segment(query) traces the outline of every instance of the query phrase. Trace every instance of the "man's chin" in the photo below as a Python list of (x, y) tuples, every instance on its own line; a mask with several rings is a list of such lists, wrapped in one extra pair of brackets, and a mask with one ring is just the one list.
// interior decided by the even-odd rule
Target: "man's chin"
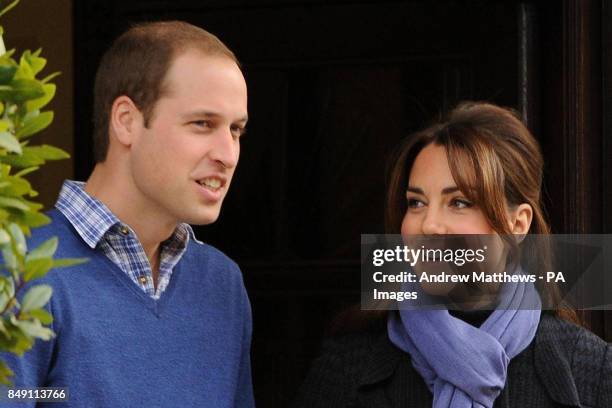
[(205, 213), (197, 214), (187, 218), (184, 222), (193, 225), (208, 225), (214, 223), (219, 217), (219, 211), (210, 211)]

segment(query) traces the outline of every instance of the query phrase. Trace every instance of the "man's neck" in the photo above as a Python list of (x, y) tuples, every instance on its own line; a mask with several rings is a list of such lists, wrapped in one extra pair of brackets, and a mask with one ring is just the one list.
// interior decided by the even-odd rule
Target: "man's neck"
[[(88, 194), (102, 202), (121, 222), (129, 226), (135, 233), (143, 248), (151, 266), (155, 283), (157, 279), (159, 264), (159, 257), (161, 250), (161, 243), (169, 238), (176, 228), (178, 222), (169, 219), (159, 212), (147, 205), (139, 194), (137, 188), (124, 177), (115, 176), (109, 173), (109, 168), (102, 163), (96, 165), (85, 186), (85, 190)], [(113, 180), (112, 186), (106, 180)]]

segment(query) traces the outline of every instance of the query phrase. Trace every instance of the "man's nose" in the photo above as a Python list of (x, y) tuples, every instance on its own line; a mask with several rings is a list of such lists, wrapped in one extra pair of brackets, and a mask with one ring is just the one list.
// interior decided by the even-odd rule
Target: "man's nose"
[(237, 166), (240, 150), (240, 146), (238, 141), (234, 137), (230, 128), (220, 128), (214, 136), (213, 145), (211, 151), (211, 158), (225, 168), (233, 168)]
[(432, 235), (437, 234), (439, 235), (447, 233), (446, 225), (443, 217), (438, 210), (430, 208), (429, 207), (427, 211), (423, 220), (422, 226), (422, 230), (423, 234), (430, 234)]

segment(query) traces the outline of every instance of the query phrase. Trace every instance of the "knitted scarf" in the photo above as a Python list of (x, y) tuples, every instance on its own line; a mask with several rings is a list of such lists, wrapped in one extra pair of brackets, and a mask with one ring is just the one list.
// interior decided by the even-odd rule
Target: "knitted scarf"
[(507, 283), (502, 286), (499, 305), (479, 328), (473, 326), (450, 315), (448, 310), (399, 310), (399, 316), (391, 314), (388, 323), (388, 334), (392, 343), (402, 350), (410, 354), (414, 368), (420, 373), (433, 395), (433, 408), (440, 408), (491, 407), (505, 385), (509, 361), (521, 352), (532, 342), (538, 326), (541, 310), (540, 298), (532, 283)]

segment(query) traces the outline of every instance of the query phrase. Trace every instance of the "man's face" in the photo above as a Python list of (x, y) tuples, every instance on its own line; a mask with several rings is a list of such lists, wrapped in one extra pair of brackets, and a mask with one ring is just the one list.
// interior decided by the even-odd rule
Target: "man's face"
[(222, 202), (228, 190), (239, 156), (240, 148), (239, 139), (247, 122), (247, 90), (244, 78), (236, 63), (228, 58), (207, 56), (196, 50), (184, 52), (175, 58), (164, 80), (164, 93), (156, 103), (148, 128), (140, 126), (131, 147), (130, 158), (130, 169), (138, 194), (151, 212), (163, 218), (157, 221), (184, 222), (195, 224), (210, 224), (218, 218)]

